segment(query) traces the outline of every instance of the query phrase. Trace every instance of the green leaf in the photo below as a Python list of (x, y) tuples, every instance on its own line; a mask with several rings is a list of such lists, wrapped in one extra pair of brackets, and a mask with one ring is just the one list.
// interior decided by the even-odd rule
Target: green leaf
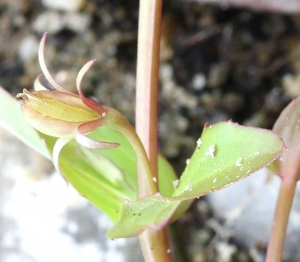
[(96, 140), (103, 141), (116, 142), (121, 144), (121, 146), (117, 148), (113, 149), (103, 150), (99, 150), (95, 151), (110, 160), (115, 165), (120, 169), (121, 169), (125, 176), (128, 183), (132, 188), (136, 189), (137, 185), (136, 178), (136, 156), (135, 152), (133, 148), (125, 136), (120, 132), (103, 127), (101, 127), (93, 131), (89, 136)]
[(158, 157), (158, 166), (159, 174), (158, 178), (159, 188), (160, 193), (164, 196), (172, 196), (172, 195), (174, 191), (173, 181), (177, 180), (178, 179), (173, 168), (170, 164), (165, 158), (160, 155)]
[[(102, 164), (101, 169), (96, 165), (91, 165), (90, 160), (85, 154), (87, 149), (80, 146), (73, 140), (66, 145), (62, 150), (60, 156), (60, 168), (64, 177), (78, 192), (110, 217), (112, 221), (117, 221), (119, 218), (122, 205), (125, 199), (136, 200), (136, 191), (127, 186), (123, 187), (121, 183), (123, 182), (122, 177), (118, 177), (121, 181), (119, 180), (108, 179), (111, 170), (114, 174), (123, 172), (117, 168), (114, 164), (107, 159), (100, 155), (98, 156)], [(46, 142), (50, 152), (52, 151), (57, 138), (56, 138), (41, 134)], [(102, 151), (94, 151), (93, 153), (97, 154)]]
[(49, 159), (51, 158), (45, 144), (39, 136), (35, 129), (30, 126), (25, 119), (22, 111), (19, 104), (7, 91), (0, 87), (0, 105), (1, 103), (0, 112), (0, 126), (1, 126), (13, 134), (26, 144), (44, 156)]
[[(90, 137), (96, 140), (105, 141), (111, 141), (120, 143), (122, 145), (120, 147), (113, 149), (97, 151), (100, 155), (104, 156), (121, 169), (125, 176), (127, 181), (131, 187), (137, 190), (136, 161), (136, 154), (132, 146), (124, 135), (117, 131), (101, 127), (91, 133)], [(173, 168), (165, 158), (160, 155), (158, 157), (159, 179), (159, 187), (161, 193), (166, 196), (171, 196), (174, 190), (174, 185), (173, 187), (172, 181), (176, 180), (177, 178)]]
[(120, 220), (114, 227), (107, 231), (107, 236), (113, 239), (121, 237), (131, 237), (139, 235), (143, 230), (147, 229), (158, 230), (164, 227), (169, 221), (172, 215), (176, 209), (182, 201), (179, 200), (173, 201), (168, 200), (158, 193), (156, 194), (142, 199), (134, 202), (130, 201), (125, 201), (122, 209), (121, 216)]
[(223, 122), (214, 125), (205, 127), (200, 140), (198, 140), (196, 149), (179, 181), (179, 184), (175, 190), (172, 197), (165, 197), (160, 194), (153, 195), (137, 201), (133, 202), (126, 201), (123, 205), (120, 219), (111, 230), (109, 230), (107, 235), (112, 238), (121, 237), (129, 237), (137, 235), (147, 228), (151, 228), (158, 229), (176, 218), (190, 205), (191, 201), (181, 201), (185, 199), (193, 199), (213, 191), (218, 190), (242, 179), (273, 161), (284, 150), (284, 143), (274, 132), (258, 128), (241, 126), (231, 122)]
[[(121, 133), (101, 127), (93, 132), (90, 136), (95, 139), (103, 141), (114, 141), (120, 143), (121, 147), (107, 150), (93, 150), (87, 149), (79, 145), (74, 141), (69, 142), (62, 150), (59, 158), (60, 168), (66, 180), (70, 182), (75, 189), (92, 203), (109, 216), (114, 222), (120, 219), (120, 213), (124, 201), (132, 200), (136, 200), (137, 185), (136, 164), (136, 155), (131, 145)], [(170, 196), (174, 190), (172, 182), (177, 179), (173, 169), (165, 159), (159, 156), (159, 174), (160, 188), (163, 194)], [(52, 151), (56, 138), (41, 134), (48, 146), (51, 153)], [(186, 204), (181, 207), (181, 214), (190, 206)]]
[(269, 164), (284, 150), (285, 146), (282, 140), (273, 131), (258, 128), (242, 126), (231, 122), (224, 122), (205, 127), (196, 149), (188, 164), (181, 177), (178, 186), (174, 192), (173, 196), (176, 197), (186, 198), (197, 197), (222, 188), (242, 179), (254, 172)]

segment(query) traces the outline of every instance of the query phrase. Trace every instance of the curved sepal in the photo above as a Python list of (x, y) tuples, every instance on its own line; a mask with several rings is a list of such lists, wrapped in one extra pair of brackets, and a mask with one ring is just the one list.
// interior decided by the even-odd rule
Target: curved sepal
[(46, 41), (47, 33), (44, 33), (40, 43), (38, 55), (39, 62), (43, 73), (45, 77), (54, 88), (59, 91), (72, 94), (73, 93), (69, 91), (56, 82), (48, 70), (45, 61), (44, 54), (44, 50)]
[(82, 81), (84, 76), (86, 73), (91, 67), (95, 62), (97, 60), (91, 60), (84, 65), (79, 72), (76, 79), (76, 86), (80, 97), (84, 104), (88, 107), (99, 113), (100, 115), (104, 117), (105, 115), (105, 111), (103, 107), (95, 101), (92, 99), (85, 97), (82, 91), (81, 84)]

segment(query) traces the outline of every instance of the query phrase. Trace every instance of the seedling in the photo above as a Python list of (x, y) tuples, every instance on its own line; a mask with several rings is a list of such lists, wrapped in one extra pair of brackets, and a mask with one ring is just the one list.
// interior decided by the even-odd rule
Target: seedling
[(125, 118), (116, 110), (99, 104), (93, 100), (84, 96), (81, 90), (82, 78), (95, 61), (88, 62), (80, 71), (76, 80), (78, 94), (73, 94), (55, 81), (47, 69), (44, 57), (44, 48), (46, 41), (46, 34), (42, 38), (39, 51), (39, 60), (44, 77), (56, 90), (50, 91), (40, 83), (39, 76), (34, 85), (35, 92), (25, 90), (16, 97), (23, 98), (22, 112), (17, 101), (0, 88), (1, 109), (0, 114), (0, 124), (13, 133), (26, 143), (53, 161), (57, 171), (85, 197), (108, 216), (115, 224), (107, 233), (107, 237), (114, 238), (139, 236), (146, 261), (172, 261), (173, 259), (166, 229), (166, 225), (181, 216), (187, 209), (194, 199), (227, 186), (244, 178), (275, 160), (285, 150), (285, 145), (281, 138), (272, 131), (258, 128), (241, 126), (230, 121), (205, 126), (200, 138), (195, 143), (195, 150), (181, 176), (177, 177), (169, 164), (157, 151), (157, 80), (158, 72), (161, 8), (162, 1), (140, 0), (139, 42), (137, 75), (136, 126), (137, 133)]
[(277, 133), (282, 136), (288, 148), (276, 161), (274, 161), (270, 167), (276, 175), (277, 174), (281, 179), (281, 184), (276, 207), (272, 229), (272, 232), (269, 244), (266, 262), (281, 261), (281, 259), (288, 220), (295, 192), (297, 182), (300, 178), (299, 160), (300, 158), (300, 136), (299, 138), (300, 130), (300, 96), (298, 98), (294, 100), (284, 109), (274, 125), (273, 130)]

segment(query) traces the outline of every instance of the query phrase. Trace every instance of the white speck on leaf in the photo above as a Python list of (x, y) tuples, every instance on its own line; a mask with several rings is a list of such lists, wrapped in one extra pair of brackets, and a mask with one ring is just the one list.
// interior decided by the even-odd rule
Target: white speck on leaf
[(242, 158), (238, 158), (236, 161), (236, 166), (241, 167), (242, 165), (242, 161), (243, 159)]
[(175, 188), (177, 188), (179, 184), (179, 180), (178, 179), (173, 181), (172, 181), (174, 189)]
[(185, 187), (184, 189), (185, 193), (187, 191), (191, 191), (192, 189), (192, 184), (190, 181)]
[(107, 116), (106, 115), (106, 112), (104, 112), (100, 115), (103, 117)]
[(216, 149), (215, 145), (211, 145), (208, 149), (208, 152), (205, 153), (206, 156), (212, 156), (210, 157), (215, 158), (215, 153)]
[(201, 139), (199, 138), (196, 143), (197, 143), (197, 147), (200, 147), (202, 143)]
[(216, 177), (213, 181), (214, 184), (217, 180), (217, 179)]
[(153, 181), (156, 183), (157, 182), (157, 178), (155, 177), (153, 177)]
[(190, 161), (190, 159), (187, 159), (186, 161), (186, 165), (188, 165)]

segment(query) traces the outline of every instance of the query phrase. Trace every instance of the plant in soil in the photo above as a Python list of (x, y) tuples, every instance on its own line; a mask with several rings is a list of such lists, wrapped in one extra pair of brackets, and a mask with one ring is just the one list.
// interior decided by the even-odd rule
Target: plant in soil
[[(246, 177), (274, 161), (286, 148), (285, 143), (276, 133), (281, 134), (294, 149), (285, 152), (271, 167), (283, 178), (282, 196), (279, 200), (275, 219), (286, 221), (289, 208), (281, 204), (288, 198), (291, 204), (293, 190), (283, 185), (294, 187), (298, 177), (297, 154), (291, 153), (297, 149), (296, 136), (297, 128), (289, 127), (285, 115), (297, 111), (294, 107), (285, 110), (274, 127), (274, 131), (239, 125), (230, 121), (212, 125), (206, 124), (199, 139), (195, 143), (195, 149), (182, 174), (178, 178), (169, 162), (158, 153), (157, 136), (158, 79), (162, 0), (140, 0), (140, 8), (138, 42), (138, 53), (136, 93), (136, 121), (134, 129), (121, 113), (84, 96), (81, 90), (81, 83), (84, 76), (95, 61), (87, 62), (79, 72), (76, 80), (77, 94), (72, 93), (55, 81), (47, 69), (44, 57), (44, 49), (46, 41), (46, 33), (42, 38), (39, 50), (39, 61), (43, 75), (55, 90), (51, 90), (40, 84), (41, 76), (34, 82), (34, 91), (23, 90), (17, 97), (24, 100), (20, 108), (19, 103), (2, 89), (0, 89), (1, 106), (7, 110), (0, 110), (0, 124), (46, 157), (52, 160), (57, 171), (82, 195), (108, 216), (116, 224), (106, 233), (110, 239), (139, 236), (145, 261), (174, 261), (166, 226), (181, 216), (195, 199), (214, 191), (219, 190)], [(279, 231), (275, 225), (269, 251), (273, 254), (280, 244), (272, 241), (283, 241), (285, 228), (284, 224)]]

